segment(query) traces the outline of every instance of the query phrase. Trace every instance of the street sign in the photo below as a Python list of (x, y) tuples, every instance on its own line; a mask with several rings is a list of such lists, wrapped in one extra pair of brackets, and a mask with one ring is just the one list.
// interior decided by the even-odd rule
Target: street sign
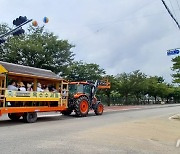
[(173, 55), (179, 54), (180, 53), (180, 49), (170, 49), (172, 50), (168, 50), (167, 53), (168, 56)]

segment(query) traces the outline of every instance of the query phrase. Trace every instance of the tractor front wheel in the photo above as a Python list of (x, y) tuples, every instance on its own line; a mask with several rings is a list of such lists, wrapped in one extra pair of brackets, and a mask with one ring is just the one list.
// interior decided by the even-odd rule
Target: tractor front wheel
[(82, 117), (88, 116), (87, 115), (89, 111), (89, 103), (87, 97), (83, 96), (79, 98), (78, 98), (75, 103), (74, 110), (77, 116)]
[(103, 113), (104, 107), (102, 103), (98, 103), (100, 104), (97, 104), (97, 106), (95, 110), (94, 111), (96, 115), (102, 115)]

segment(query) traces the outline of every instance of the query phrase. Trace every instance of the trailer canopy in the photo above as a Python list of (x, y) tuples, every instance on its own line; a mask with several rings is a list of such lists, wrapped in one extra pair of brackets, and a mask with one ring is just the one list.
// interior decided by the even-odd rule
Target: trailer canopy
[(11, 76), (15, 76), (28, 77), (35, 78), (44, 79), (59, 80), (57, 81), (64, 80), (56, 75), (56, 74), (49, 70), (37, 68), (26, 66), (16, 64), (5, 62), (0, 61), (0, 73), (6, 73)]

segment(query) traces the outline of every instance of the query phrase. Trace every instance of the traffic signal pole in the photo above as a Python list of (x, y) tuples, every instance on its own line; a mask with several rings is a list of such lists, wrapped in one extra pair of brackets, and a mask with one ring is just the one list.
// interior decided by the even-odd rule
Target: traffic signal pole
[(19, 30), (19, 28), (20, 28), (24, 25), (32, 21), (34, 19), (30, 19), (26, 21), (21, 24), (15, 28), (4, 34), (0, 36), (0, 40), (1, 39)]

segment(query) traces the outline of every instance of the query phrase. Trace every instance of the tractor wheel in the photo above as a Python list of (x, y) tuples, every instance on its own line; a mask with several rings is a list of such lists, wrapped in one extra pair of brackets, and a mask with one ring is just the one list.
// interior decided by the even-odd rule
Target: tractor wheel
[(96, 115), (102, 115), (103, 113), (104, 107), (102, 103), (98, 103), (100, 104), (97, 104), (97, 106), (95, 110), (94, 111)]
[(73, 110), (68, 109), (64, 111), (61, 111), (62, 114), (67, 116), (71, 114), (73, 111)]
[(23, 114), (17, 113), (8, 113), (8, 117), (12, 120), (15, 121), (19, 120), (22, 115)]
[(74, 107), (74, 110), (76, 114), (76, 116), (83, 117), (87, 116), (87, 115), (89, 111), (89, 103), (87, 97), (83, 96), (79, 98), (76, 100)]
[(28, 113), (24, 113), (23, 118), (24, 122), (31, 123), (33, 123), (37, 121), (37, 113), (35, 112), (26, 112)]

